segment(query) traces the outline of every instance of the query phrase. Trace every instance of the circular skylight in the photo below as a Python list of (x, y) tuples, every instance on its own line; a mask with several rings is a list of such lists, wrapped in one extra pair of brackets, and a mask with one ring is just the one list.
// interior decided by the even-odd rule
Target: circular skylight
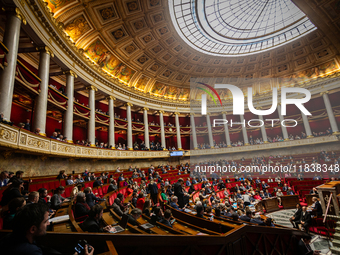
[(316, 28), (302, 11), (290, 0), (169, 0), (169, 4), (172, 21), (177, 31), (184, 40), (192, 47), (202, 52), (217, 56), (231, 56), (248, 55), (271, 49), (292, 41), (307, 33), (312, 31)]

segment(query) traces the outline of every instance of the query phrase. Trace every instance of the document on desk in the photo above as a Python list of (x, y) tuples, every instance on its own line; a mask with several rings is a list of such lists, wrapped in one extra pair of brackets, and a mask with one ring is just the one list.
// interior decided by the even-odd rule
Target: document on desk
[(49, 219), (50, 223), (58, 223), (65, 222), (69, 220), (69, 215), (64, 215), (60, 216)]

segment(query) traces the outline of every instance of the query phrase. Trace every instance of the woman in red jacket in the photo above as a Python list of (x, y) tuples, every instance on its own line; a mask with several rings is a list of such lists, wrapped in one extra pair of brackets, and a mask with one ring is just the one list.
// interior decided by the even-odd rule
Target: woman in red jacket
[(144, 193), (142, 192), (140, 192), (138, 196), (137, 203), (136, 207), (142, 210), (143, 210), (145, 202), (145, 200)]

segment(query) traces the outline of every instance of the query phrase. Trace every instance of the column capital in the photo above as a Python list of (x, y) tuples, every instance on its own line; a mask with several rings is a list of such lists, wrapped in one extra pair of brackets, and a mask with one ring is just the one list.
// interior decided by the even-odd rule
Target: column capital
[(10, 12), (14, 12), (16, 17), (20, 19), (23, 23), (25, 26), (27, 23), (27, 22), (24, 16), (20, 10), (19, 8), (3, 7), (2, 6), (2, 9), (5, 13), (6, 11)]
[(76, 73), (72, 70), (70, 70), (62, 72), (66, 75), (70, 75), (76, 78), (78, 77)]
[(115, 97), (110, 95), (111, 96), (106, 97), (107, 100), (116, 100), (116, 98)]
[(330, 92), (328, 91), (323, 91), (325, 92), (321, 92), (320, 95), (323, 96), (324, 94), (328, 94)]
[(160, 114), (164, 114), (166, 112), (162, 110), (159, 111)]
[(145, 107), (143, 107), (142, 110), (147, 111), (149, 111), (149, 108)]
[(179, 115), (181, 113), (177, 112), (174, 112), (175, 115)]
[(211, 114), (212, 113), (208, 112), (207, 111), (206, 116), (210, 116)]
[(227, 114), (227, 111), (222, 111), (224, 112), (220, 112), (223, 114)]
[(86, 90), (91, 90), (98, 91), (98, 90), (95, 86), (91, 85), (91, 86), (86, 87)]
[(47, 46), (43, 46), (41, 47), (37, 47), (35, 48), (41, 52), (45, 52), (51, 56), (52, 57), (54, 57), (54, 54), (51, 49)]
[(195, 113), (191, 112), (190, 113), (191, 116), (195, 116)]
[(128, 102), (128, 103), (125, 104), (125, 106), (129, 106), (132, 107), (133, 105), (133, 104)]

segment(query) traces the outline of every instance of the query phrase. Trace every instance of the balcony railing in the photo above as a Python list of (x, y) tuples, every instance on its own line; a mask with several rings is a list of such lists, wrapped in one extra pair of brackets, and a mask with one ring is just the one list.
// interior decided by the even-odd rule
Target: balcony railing
[[(170, 156), (168, 151), (127, 151), (106, 149), (102, 149), (94, 147), (86, 147), (58, 141), (58, 140), (48, 138), (29, 132), (26, 130), (4, 124), (0, 124), (0, 146), (18, 150), (29, 151), (29, 152), (45, 154), (53, 156), (58, 156), (76, 158), (116, 159), (145, 158), (166, 158)], [(332, 135), (330, 136), (326, 136), (310, 138), (298, 140), (288, 141), (277, 143), (271, 143), (228, 148), (210, 149), (185, 151), (183, 156), (197, 156), (243, 152), (266, 150), (310, 145), (317, 144), (339, 142), (338, 136)]]

